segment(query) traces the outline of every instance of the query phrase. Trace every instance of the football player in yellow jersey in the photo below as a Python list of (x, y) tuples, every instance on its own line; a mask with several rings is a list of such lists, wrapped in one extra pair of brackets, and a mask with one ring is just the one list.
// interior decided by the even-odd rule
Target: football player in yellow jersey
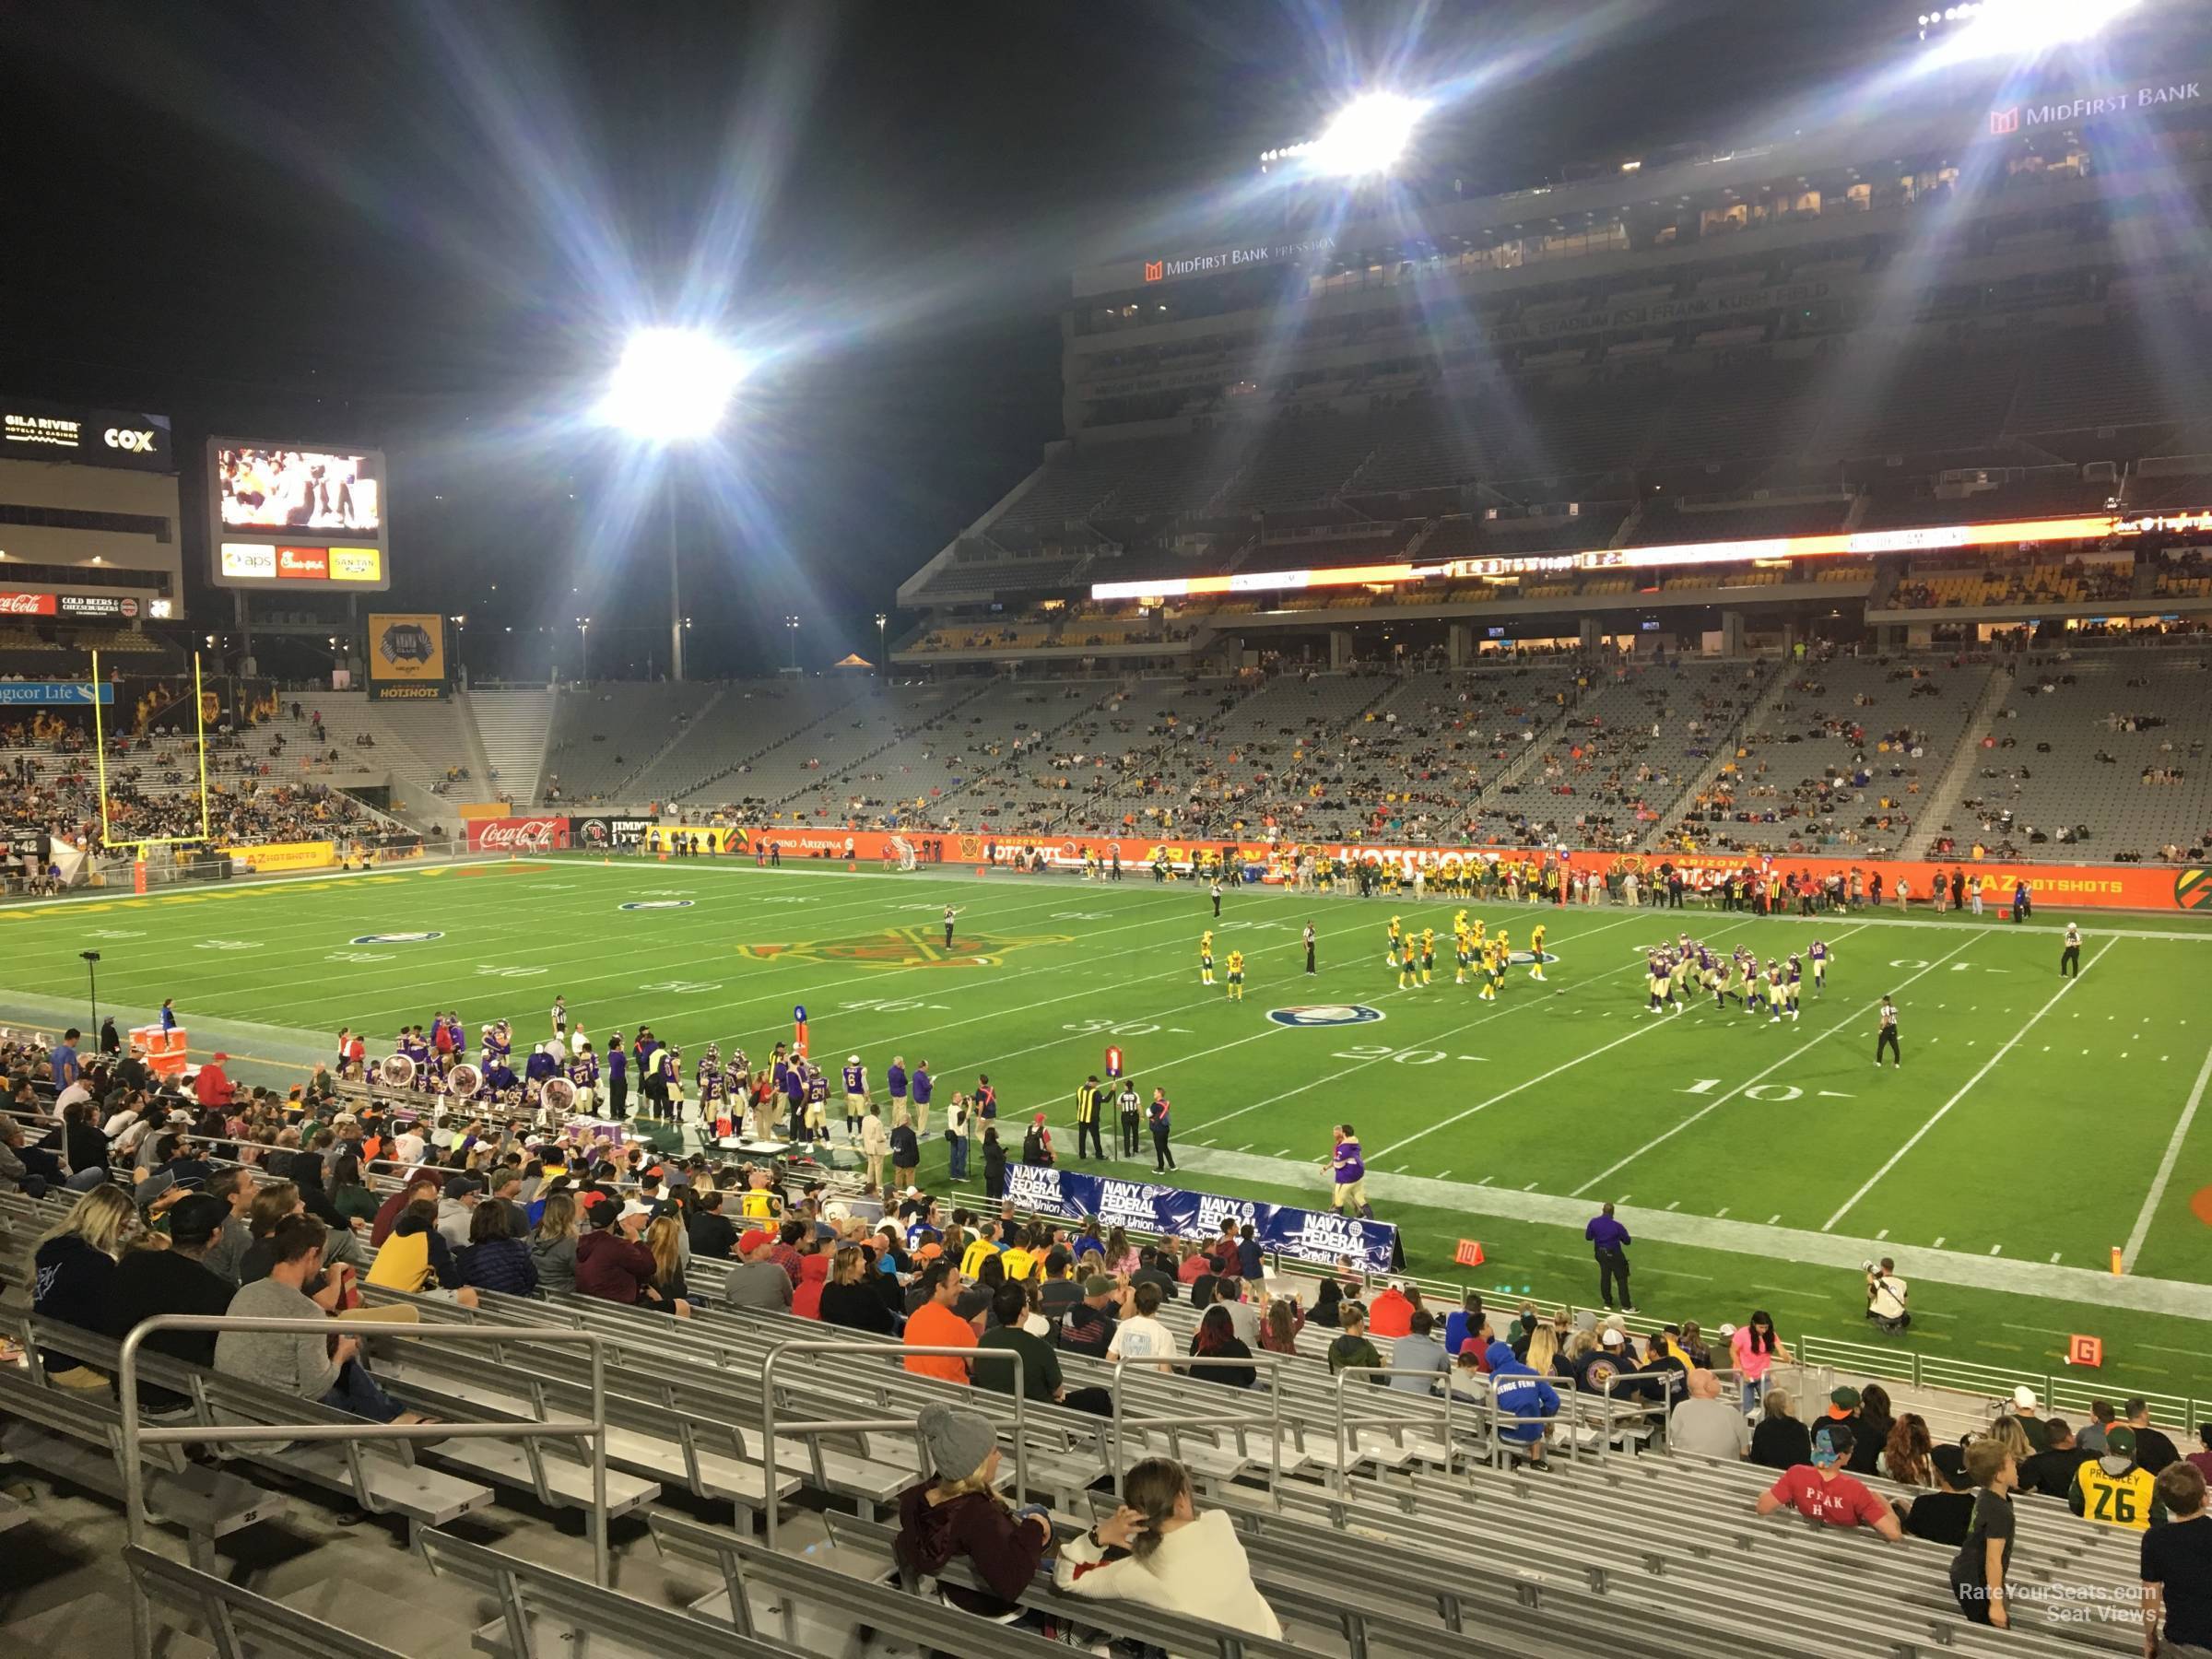
[(1539, 982), (1545, 981), (1544, 965), (1544, 944), (1546, 934), (1546, 925), (1539, 922), (1532, 927), (1530, 948), (1535, 959), (1530, 971), (1530, 977)]
[(1477, 918), (1472, 920), (1468, 925), (1468, 930), (1475, 945), (1479, 952), (1485, 942), (1487, 924), (1483, 919)]
[(1453, 928), (1455, 935), (1463, 934), (1467, 931), (1469, 922), (1467, 910), (1463, 907), (1455, 912), (1453, 921)]
[(1425, 986), (1430, 983), (1434, 962), (1435, 947), (1435, 935), (1433, 928), (1425, 928), (1421, 935), (1420, 949), (1419, 983)]
[(1241, 950), (1231, 949), (1227, 958), (1227, 992), (1229, 999), (1240, 1001), (1243, 999), (1244, 972), (1244, 959)]
[(1390, 918), (1387, 928), (1386, 964), (1394, 968), (1398, 965), (1399, 952), (1402, 940), (1402, 931), (1400, 918), (1394, 915)]
[(1491, 999), (1496, 1001), (1505, 982), (1510, 957), (1510, 948), (1505, 936), (1502, 933), (1490, 942), (1488, 950), (1488, 988)]
[(1468, 972), (1473, 961), (1474, 952), (1472, 938), (1467, 930), (1463, 927), (1456, 931), (1454, 942), (1455, 962), (1455, 983), (1463, 985), (1467, 982)]
[(1200, 952), (1202, 985), (1210, 986), (1215, 984), (1213, 934), (1209, 929), (1202, 935)]
[(1497, 947), (1501, 967), (1504, 966), (1511, 954), (1511, 947), (1509, 931), (1501, 927), (1494, 936), (1494, 941)]
[(1398, 962), (1399, 968), (1399, 983), (1401, 988), (1413, 988), (1417, 982), (1417, 940), (1411, 935), (1407, 935), (1401, 942)]

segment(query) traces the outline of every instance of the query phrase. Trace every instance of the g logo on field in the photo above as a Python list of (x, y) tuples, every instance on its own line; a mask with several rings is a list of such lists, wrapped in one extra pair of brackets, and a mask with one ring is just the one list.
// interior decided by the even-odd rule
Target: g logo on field
[(441, 930), (419, 932), (373, 933), (356, 936), (348, 942), (355, 946), (427, 942), (445, 936)]
[(643, 900), (624, 902), (618, 907), (623, 911), (645, 911), (692, 907), (694, 900)]
[(1320, 1028), (1349, 1026), (1377, 1022), (1386, 1018), (1381, 1010), (1366, 1005), (1305, 1005), (1270, 1009), (1266, 1018), (1277, 1024), (1295, 1028)]

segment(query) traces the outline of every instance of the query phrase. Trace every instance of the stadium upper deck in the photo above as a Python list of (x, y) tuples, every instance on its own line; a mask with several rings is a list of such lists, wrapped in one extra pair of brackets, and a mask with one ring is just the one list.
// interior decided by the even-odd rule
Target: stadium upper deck
[[(1673, 609), (1680, 629), (1719, 632), (1721, 606), (1800, 606), (1802, 623), (1854, 601), (1910, 627), (1923, 571), (1879, 557), (1925, 544), (2001, 561), (2007, 539), (1897, 535), (1921, 527), (1996, 524), (2212, 506), (2192, 480), (2212, 474), (2212, 390), (2172, 366), (2203, 356), (2212, 309), (2196, 240), (2212, 199), (2212, 74), (2174, 66), (2099, 86), (1957, 84), (1895, 121), (1863, 112), (1853, 125), (1728, 153), (1617, 164), (1604, 177), (1499, 196), (1385, 197), (1331, 229), (1277, 206), (1276, 220), (1077, 273), (1064, 324), (1066, 441), (901, 589), (901, 603), (928, 613), (899, 660), (987, 659), (1014, 651), (1183, 660), (1251, 652), (1250, 633), (1340, 625), (1478, 613), (1521, 638), (1570, 635), (1591, 611)], [(1271, 572), (1742, 541), (1742, 559), (1691, 582), (1467, 567), (1464, 582), (1280, 605)], [(1230, 577), (1254, 598), (1101, 618), (1085, 601), (1184, 597), (1192, 577)], [(1778, 537), (1862, 535), (1818, 571)], [(2183, 596), (2147, 574), (2136, 610)], [(2108, 537), (2038, 548), (2059, 559)]]

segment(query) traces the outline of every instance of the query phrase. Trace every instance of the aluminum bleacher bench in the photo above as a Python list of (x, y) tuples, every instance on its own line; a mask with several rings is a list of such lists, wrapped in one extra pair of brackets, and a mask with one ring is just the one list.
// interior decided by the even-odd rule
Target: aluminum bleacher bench
[[(857, 1650), (856, 1633), (868, 1630), (970, 1659), (1066, 1659), (1067, 1646), (1029, 1630), (979, 1617), (900, 1587), (879, 1572), (848, 1571), (834, 1555), (803, 1557), (771, 1551), (760, 1544), (662, 1512), (648, 1518), (653, 1540), (664, 1557), (694, 1562), (715, 1572), (724, 1586), (691, 1605), (692, 1616), (776, 1644), (780, 1650), (839, 1654)], [(814, 1640), (796, 1635), (803, 1627)]]
[(498, 1615), (475, 1631), (472, 1645), (477, 1651), (503, 1659), (566, 1659), (589, 1654), (594, 1659), (668, 1659), (672, 1655), (700, 1655), (707, 1659), (788, 1659), (788, 1650), (680, 1610), (655, 1605), (524, 1559), (433, 1530), (422, 1534), (418, 1551), (432, 1571), (483, 1589), (497, 1604)]
[[(493, 1488), (416, 1462), (413, 1442), (402, 1441), (323, 1441), (288, 1444), (225, 1445), (212, 1430), (208, 1441), (230, 1465), (260, 1468), (333, 1493), (370, 1514), (398, 1516), (409, 1529), (443, 1524), (494, 1502)], [(345, 1424), (357, 1420), (342, 1411), (241, 1379), (191, 1365), (141, 1347), (136, 1367), (143, 1384), (167, 1391), (192, 1402), (185, 1411), (161, 1418), (168, 1424), (193, 1420), (217, 1430), (227, 1422)], [(46, 1320), (32, 1318), (29, 1328), (32, 1342), (82, 1356), (112, 1373), (119, 1362), (120, 1344)]]
[[(107, 1392), (51, 1387), (25, 1370), (0, 1366), (0, 1417), (9, 1419), (0, 1434), (0, 1453), (63, 1482), (121, 1504), (126, 1490), (121, 1465), (122, 1417)], [(194, 1565), (212, 1568), (215, 1542), (287, 1511), (285, 1498), (237, 1475), (188, 1462), (175, 1446), (149, 1446), (142, 1449), (148, 1517), (184, 1533)]]
[(239, 1586), (213, 1572), (174, 1562), (149, 1549), (127, 1546), (123, 1557), (137, 1591), (150, 1601), (158, 1621), (172, 1630), (198, 1637), (221, 1659), (268, 1659), (272, 1655), (298, 1655), (301, 1659), (406, 1659), (403, 1653), (276, 1600)]

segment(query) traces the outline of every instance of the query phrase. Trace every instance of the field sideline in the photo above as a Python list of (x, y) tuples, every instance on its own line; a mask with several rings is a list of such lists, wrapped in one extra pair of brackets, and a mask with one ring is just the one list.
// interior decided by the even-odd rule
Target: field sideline
[[(2083, 975), (2057, 978), (2059, 913), (2026, 924), (1889, 913), (1800, 918), (1300, 896), (1239, 888), (1226, 899), (1216, 949), (1248, 955), (1247, 1001), (1198, 984), (1196, 941), (1211, 919), (1204, 888), (1182, 883), (844, 870), (838, 865), (614, 861), (572, 855), (0, 908), (0, 1011), (18, 1021), (80, 1018), (86, 947), (99, 948), (100, 1006), (136, 1024), (172, 994), (200, 1052), (218, 1042), (274, 1068), (309, 1065), (348, 1023), (382, 1053), (395, 1027), (456, 1007), (472, 1025), (503, 1014), (534, 1038), (557, 992), (594, 1037), (647, 1021), (695, 1057), (709, 1038), (761, 1054), (806, 1004), (818, 1056), (928, 1059), (945, 1095), (991, 1073), (1006, 1119), (1049, 1111), (1065, 1157), (1073, 1150), (1072, 1090), (1116, 1042), (1140, 1088), (1168, 1088), (1187, 1184), (1319, 1203), (1329, 1124), (1353, 1121), (1369, 1148), (1379, 1213), (1404, 1225), (1413, 1267), (1449, 1279), (1456, 1239), (1484, 1241), (1483, 1283), (1586, 1300), (1594, 1288), (1579, 1219), (1612, 1198), (1636, 1230), (1639, 1305), (1718, 1323), (1768, 1304), (1783, 1326), (1865, 1341), (1853, 1263), (1863, 1247), (1892, 1252), (1915, 1286), (1919, 1325), (1904, 1341), (1952, 1358), (2044, 1371), (2077, 1330), (2104, 1335), (2114, 1376), (2168, 1394), (2212, 1393), (2201, 1319), (2212, 1312), (2212, 1135), (2198, 1110), (2212, 1075), (2212, 1020), (2201, 1015), (2212, 929), (2191, 917), (2086, 916)], [(1681, 931), (1777, 957), (1823, 935), (1835, 954), (1826, 994), (1781, 1025), (1701, 1001), (1679, 1015), (1645, 1012), (1641, 948)], [(1450, 983), (1450, 916), (1463, 905), (1524, 947), (1534, 920), (1548, 924), (1547, 984), (1514, 968), (1500, 1004)], [(1394, 913), (1443, 935), (1438, 984), (1403, 990), (1382, 962), (1383, 922)], [(1905, 1069), (1873, 1067), (1874, 1007), (1885, 991), (1899, 1000)], [(1350, 1009), (1333, 1026), (1273, 1022), (1270, 1008)], [(1305, 977), (1298, 936), (1309, 918), (1320, 935), (1320, 974)], [(943, 1142), (924, 1146), (924, 1180), (943, 1176)], [(960, 911), (950, 951), (938, 921), (947, 902)], [(2105, 1271), (2113, 1248), (2127, 1253), (2128, 1278)]]

